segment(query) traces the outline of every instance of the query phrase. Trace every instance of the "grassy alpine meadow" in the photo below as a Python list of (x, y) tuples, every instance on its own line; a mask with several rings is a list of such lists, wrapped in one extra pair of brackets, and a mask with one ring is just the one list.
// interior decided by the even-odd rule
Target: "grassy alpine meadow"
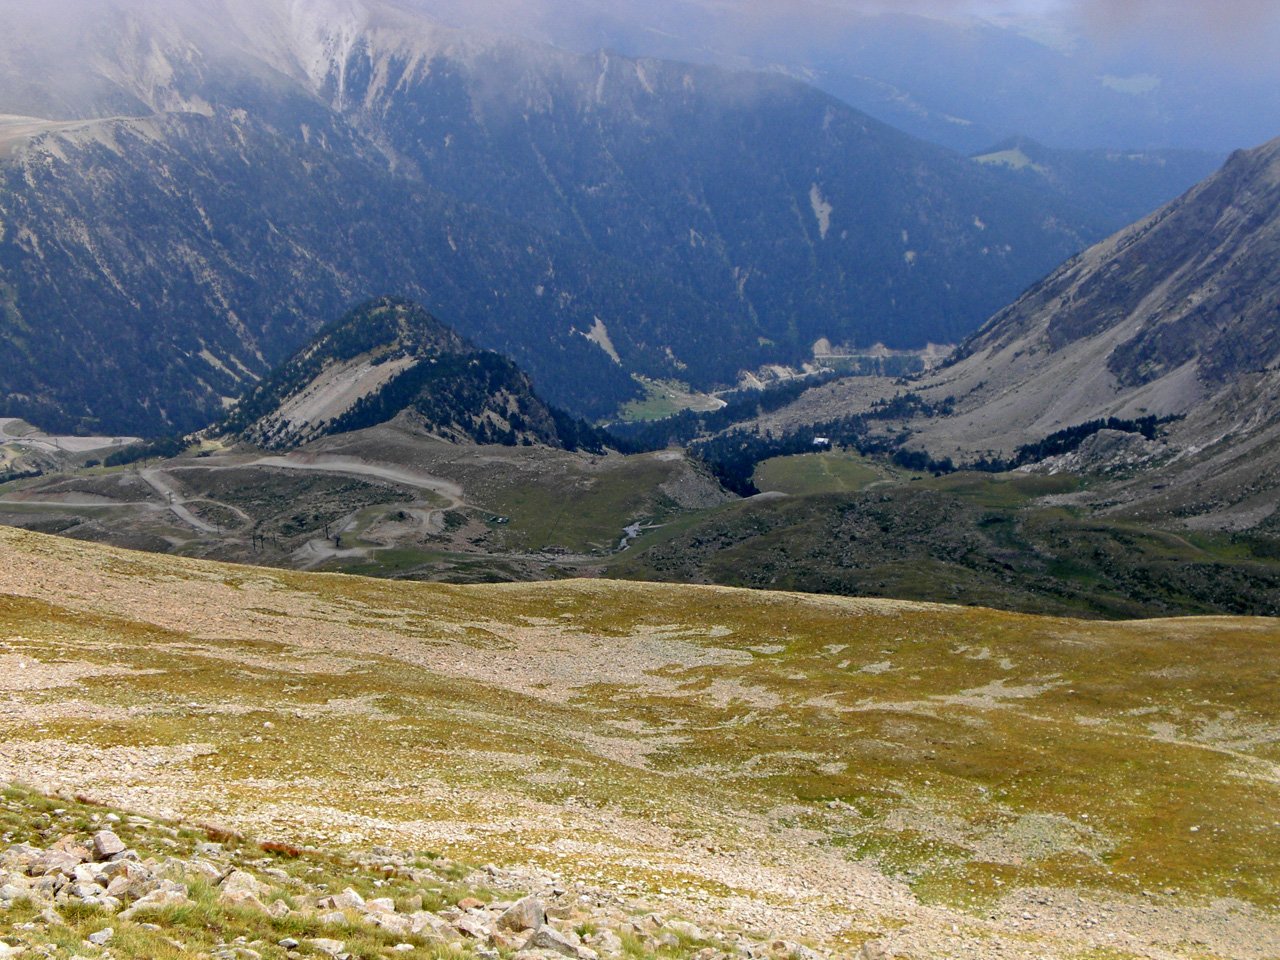
[(1268, 619), (1219, 618), (1103, 623), (914, 603), (603, 581), (449, 587), (255, 569), (138, 554), (5, 529), (0, 534), (0, 780), (44, 791), (73, 790), (158, 816), (217, 820), (267, 840), (341, 848), (385, 842), (478, 863), (535, 865), (724, 929), (760, 930), (838, 954), (885, 937), (910, 956), (981, 955), (995, 944), (1009, 956), (1280, 956), (1275, 911), (1280, 885), (1280, 624)]

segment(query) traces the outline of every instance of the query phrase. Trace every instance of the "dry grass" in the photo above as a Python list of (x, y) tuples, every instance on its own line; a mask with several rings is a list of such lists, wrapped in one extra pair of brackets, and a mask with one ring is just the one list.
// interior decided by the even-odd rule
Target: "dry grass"
[[(904, 918), (923, 927), (997, 916), (1023, 891), (1057, 889), (1121, 905), (1152, 891), (1177, 890), (1162, 906), (1187, 916), (1237, 902), (1261, 956), (1279, 943), (1269, 913), (1280, 894), (1280, 703), (1275, 699), (1280, 624), (1229, 618), (1103, 625), (929, 605), (600, 582), (455, 588), (272, 572), (132, 554), (0, 530), (0, 658), (44, 680), (17, 685), (0, 711), (0, 779), (80, 790), (162, 814), (219, 817), (267, 839), (335, 845), (380, 842), (442, 851), (475, 861), (534, 863), (726, 923), (799, 928), (816, 942), (850, 946)], [(1026, 931), (1031, 955), (1068, 956), (1062, 931)]]

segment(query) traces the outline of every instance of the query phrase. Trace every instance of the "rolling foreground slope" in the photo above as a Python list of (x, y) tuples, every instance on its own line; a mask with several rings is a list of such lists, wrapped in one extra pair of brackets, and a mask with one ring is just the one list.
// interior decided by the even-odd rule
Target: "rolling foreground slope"
[(918, 604), (600, 582), (448, 588), (276, 572), (135, 554), (14, 531), (0, 531), (0, 780), (75, 791), (158, 815), (215, 818), (265, 839), (356, 847), (375, 843), (431, 849), (464, 859), (551, 869), (601, 891), (722, 929), (795, 941), (837, 955), (927, 957), (1271, 957), (1280, 953), (1280, 828), (1280, 710), (1274, 696), (1280, 628), (1273, 620), (1211, 619), (1103, 625)]

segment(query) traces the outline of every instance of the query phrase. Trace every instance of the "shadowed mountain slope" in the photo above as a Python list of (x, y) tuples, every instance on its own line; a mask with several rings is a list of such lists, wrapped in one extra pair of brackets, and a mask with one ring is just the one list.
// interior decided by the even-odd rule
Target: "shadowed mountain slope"
[(203, 427), (257, 379), (303, 346), (324, 319), (385, 291), (407, 295), (453, 323), (480, 347), (501, 351), (532, 373), (549, 400), (584, 415), (605, 416), (639, 392), (632, 375), (679, 378), (701, 389), (733, 381), (743, 368), (808, 357), (816, 339), (910, 347), (955, 340), (1098, 233), (1063, 197), (899, 133), (797, 81), (659, 61), (585, 55), (449, 30), (404, 6), (386, 2), (87, 3), (58, 0), (40, 23), (11, 32), (12, 63), (29, 65), (0, 77), (0, 146), (0, 360), (8, 371), (0, 409), (53, 428), (155, 433)]

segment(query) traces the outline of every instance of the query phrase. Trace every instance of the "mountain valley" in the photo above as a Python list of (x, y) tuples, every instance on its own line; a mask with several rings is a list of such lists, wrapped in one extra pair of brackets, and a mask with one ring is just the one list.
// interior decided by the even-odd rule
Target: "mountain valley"
[[(1074, 259), (992, 320), (943, 365), (912, 380), (826, 374), (757, 391), (726, 393), (715, 408), (605, 433), (545, 406), (519, 369), (490, 354), (503, 373), (466, 380), (475, 360), (437, 366), (445, 356), (481, 356), (419, 309), (402, 301), (382, 300), (344, 317), (249, 395), (229, 422), (179, 459), (128, 468), (125, 455), (78, 454), (14, 461), (50, 471), (0, 486), (0, 518), (19, 526), (122, 545), (247, 562), (461, 582), (600, 575), (989, 605), (1032, 612), (1109, 617), (1280, 613), (1280, 567), (1274, 458), (1275, 270), (1279, 141), (1233, 156), (1222, 171), (1154, 215)], [(813, 453), (814, 437), (824, 434), (845, 452)]]
[(1118, 437), (1107, 431), (1037, 468), (1046, 471), (1084, 470), (1110, 477), (1090, 500), (1112, 516), (1180, 523), (1191, 529), (1237, 531), (1268, 529), (1275, 514), (1277, 474), (1275, 424), (1280, 417), (1274, 376), (1279, 360), (1276, 239), (1280, 228), (1280, 140), (1261, 147), (1235, 154), (1222, 170), (1178, 200), (1071, 261), (994, 318), (938, 370), (908, 385), (841, 381), (808, 392), (796, 405), (765, 416), (754, 427), (777, 430), (868, 410), (874, 400), (910, 389), (925, 406), (947, 404), (946, 416), (887, 419), (877, 428), (883, 436), (906, 432), (905, 447), (962, 464), (1009, 457), (1022, 447), (1083, 424), (1134, 423), (1147, 416), (1163, 422), (1157, 435)]
[[(632, 375), (678, 379), (702, 390), (729, 385), (761, 363), (803, 363), (818, 340), (905, 348), (955, 342), (1064, 258), (1126, 223), (1147, 179), (1124, 201), (1058, 187), (912, 139), (795, 80), (656, 60), (574, 55), (524, 42), (454, 31), (393, 2), (339, 5), (219, 0), (200, 11), (142, 0), (96, 5), (61, 36), (33, 25), (32, 44), (78, 64), (70, 76), (33, 67), (0, 88), (4, 163), (0, 164), (0, 360), (10, 372), (0, 410), (58, 431), (164, 434), (199, 429), (353, 303), (389, 293), (413, 297), (482, 348), (498, 350), (526, 369), (549, 400), (579, 415), (606, 418), (641, 392)], [(65, 47), (91, 38), (100, 52), (85, 62)], [(1156, 196), (1180, 189), (1151, 166)], [(23, 64), (33, 50), (0, 48), (1, 60)]]
[(1280, 16), (1263, 4), (818, 0), (0, 0), (0, 647), (0, 960), (1277, 960), (1280, 942), (1280, 140), (1235, 150), (1274, 113)]

